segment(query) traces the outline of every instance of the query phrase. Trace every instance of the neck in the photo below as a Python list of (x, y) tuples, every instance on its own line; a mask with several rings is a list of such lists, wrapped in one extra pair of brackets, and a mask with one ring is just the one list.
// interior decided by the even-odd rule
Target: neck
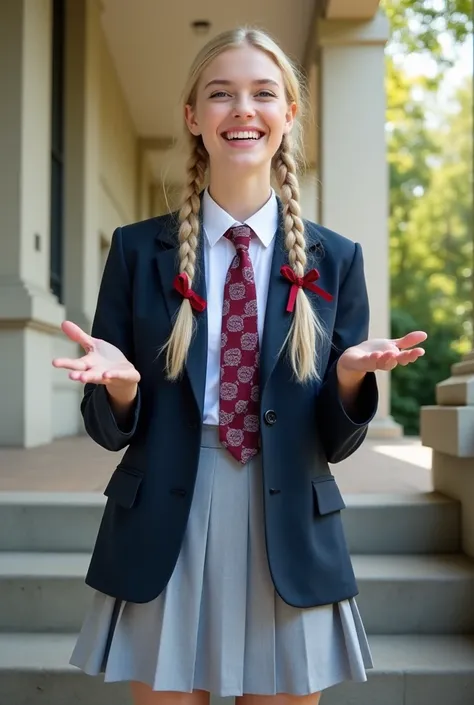
[(270, 174), (263, 178), (261, 174), (251, 174), (236, 179), (235, 173), (217, 173), (210, 170), (209, 192), (213, 199), (228, 213), (239, 222), (243, 222), (259, 210), (269, 199), (271, 195)]

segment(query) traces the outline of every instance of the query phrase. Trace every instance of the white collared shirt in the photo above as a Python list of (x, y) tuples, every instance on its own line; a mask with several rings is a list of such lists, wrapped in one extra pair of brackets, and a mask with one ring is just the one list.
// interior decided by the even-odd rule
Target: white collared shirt
[[(207, 295), (208, 337), (207, 372), (205, 391), (203, 420), (205, 424), (219, 425), (219, 398), (221, 335), (222, 314), (225, 280), (228, 269), (236, 253), (234, 245), (223, 236), (229, 227), (240, 224), (214, 201), (206, 189), (202, 199), (204, 239), (204, 257)], [(272, 195), (260, 210), (244, 222), (258, 235), (251, 240), (249, 252), (254, 271), (256, 285), (259, 339), (261, 344), (276, 230), (278, 226), (278, 206), (275, 194), (272, 190)]]

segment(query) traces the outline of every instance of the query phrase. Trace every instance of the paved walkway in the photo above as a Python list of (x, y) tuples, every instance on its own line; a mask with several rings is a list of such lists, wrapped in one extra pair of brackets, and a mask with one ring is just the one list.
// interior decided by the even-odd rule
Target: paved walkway
[[(121, 453), (111, 453), (102, 449), (85, 436), (57, 440), (50, 444), (32, 449), (0, 448), (0, 491), (93, 491), (102, 492), (110, 476), (121, 457)], [(408, 438), (394, 441), (366, 440), (360, 449), (347, 460), (332, 467), (342, 492), (384, 493), (389, 492), (428, 492), (432, 490), (431, 473), (431, 449), (422, 447), (418, 439)]]

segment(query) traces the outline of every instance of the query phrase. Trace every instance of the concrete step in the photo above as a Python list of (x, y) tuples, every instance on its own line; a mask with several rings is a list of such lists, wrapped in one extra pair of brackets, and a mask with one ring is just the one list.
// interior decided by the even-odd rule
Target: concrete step
[(345, 497), (347, 508), (342, 513), (350, 554), (440, 554), (455, 553), (461, 551), (460, 532), (461, 515), (459, 503), (440, 494), (434, 493), (384, 494), (350, 494)]
[[(353, 561), (360, 588), (358, 602), (368, 633), (375, 634), (474, 634), (474, 562), (458, 554), (441, 556), (354, 556)], [(89, 561), (89, 554), (57, 553), (24, 553), (0, 552), (0, 631), (29, 632), (73, 632), (79, 629), (93, 593), (83, 582)]]
[(91, 591), (84, 583), (84, 579), (90, 559), (89, 554), (5, 552), (0, 554), (0, 631), (37, 632), (74, 632), (79, 629), (91, 598)]
[[(460, 512), (458, 503), (435, 493), (414, 494), (350, 494), (345, 496), (347, 507), (342, 513), (351, 552), (355, 554), (393, 554), (454, 553), (460, 551)], [(92, 550), (103, 510), (105, 499), (101, 493), (50, 493), (2, 492), (0, 496), (0, 551), (33, 551), (88, 552)]]
[(474, 701), (474, 636), (465, 637), (445, 636), (400, 636), (372, 636), (370, 642), (374, 663), (374, 669), (368, 672), (368, 681), (364, 684), (343, 683), (327, 690), (321, 699), (321, 705), (449, 705), (472, 705)]
[(367, 556), (353, 556), (353, 563), (360, 590), (357, 601), (367, 632), (373, 634), (474, 634), (474, 561), (462, 555), (426, 556)]
[[(343, 683), (325, 691), (321, 700), (322, 705), (471, 705), (474, 701), (474, 637), (377, 636), (370, 639), (375, 668), (368, 672), (368, 683)], [(126, 705), (131, 705), (127, 683), (104, 684), (102, 677), (94, 678), (86, 676), (67, 664), (75, 642), (76, 635), (21, 634), (0, 634), (0, 704), (5, 705)], [(213, 705), (231, 705), (233, 698), (213, 698)]]
[(0, 551), (81, 552), (90, 552), (94, 544), (105, 503), (105, 498), (102, 493), (60, 492), (55, 493), (27, 492), (0, 492)]

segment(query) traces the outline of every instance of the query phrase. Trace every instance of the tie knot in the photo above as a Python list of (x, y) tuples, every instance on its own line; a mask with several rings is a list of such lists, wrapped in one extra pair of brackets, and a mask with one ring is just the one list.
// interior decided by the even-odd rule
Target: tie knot
[(237, 251), (242, 250), (248, 250), (250, 242), (253, 232), (249, 226), (245, 225), (232, 226), (225, 234), (225, 237), (231, 241), (234, 245)]

